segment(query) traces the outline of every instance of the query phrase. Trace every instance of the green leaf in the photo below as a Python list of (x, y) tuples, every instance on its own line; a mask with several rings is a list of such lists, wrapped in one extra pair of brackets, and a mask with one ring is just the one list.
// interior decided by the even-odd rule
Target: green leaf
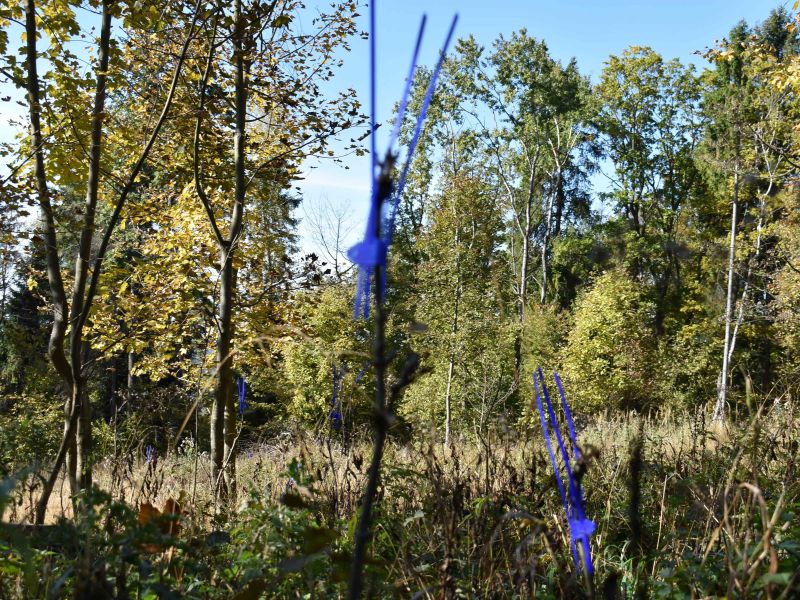
[(282, 14), (273, 20), (272, 25), (273, 28), (279, 28), (288, 26), (291, 22), (292, 19), (290, 15), (286, 14)]

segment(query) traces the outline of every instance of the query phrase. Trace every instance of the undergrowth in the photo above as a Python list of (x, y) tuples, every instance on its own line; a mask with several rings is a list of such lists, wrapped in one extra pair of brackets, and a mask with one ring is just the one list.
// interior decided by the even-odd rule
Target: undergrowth
[[(800, 490), (796, 470), (800, 421), (789, 406), (724, 429), (711, 428), (701, 415), (603, 418), (584, 426), (578, 437), (582, 448), (586, 513), (598, 526), (591, 543), (596, 572), (592, 582), (576, 573), (569, 548), (569, 533), (539, 430), (499, 428), (471, 440), (454, 440), (448, 449), (419, 432), (413, 441), (388, 443), (376, 504), (365, 584), (368, 597), (435, 598), (533, 597), (540, 598), (701, 598), (705, 597), (792, 598), (800, 596)], [(239, 498), (217, 507), (209, 496), (208, 459), (187, 442), (176, 454), (144, 462), (130, 455), (98, 466), (98, 488), (77, 500), (74, 519), (69, 501), (54, 500), (46, 527), (25, 526), (37, 480), (28, 472), (6, 482), (0, 494), (5, 522), (0, 528), (0, 598), (336, 598), (344, 596), (360, 497), (364, 487), (369, 451), (367, 441), (344, 446), (339, 439), (297, 433), (247, 447), (238, 463)], [(144, 521), (138, 507), (145, 502), (161, 508), (169, 497), (179, 501), (181, 513)]]

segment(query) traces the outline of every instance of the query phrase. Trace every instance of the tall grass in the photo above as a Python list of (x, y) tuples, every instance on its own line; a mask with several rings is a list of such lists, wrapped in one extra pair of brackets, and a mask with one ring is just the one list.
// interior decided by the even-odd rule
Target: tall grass
[[(418, 434), (411, 444), (388, 440), (374, 512), (373, 536), (364, 585), (369, 596), (420, 598), (497, 597), (579, 598), (690, 597), (792, 598), (800, 595), (800, 524), (797, 517), (800, 496), (796, 470), (800, 424), (795, 411), (785, 406), (728, 428), (708, 427), (704, 415), (613, 416), (586, 423), (580, 432), (587, 516), (598, 524), (591, 542), (596, 572), (592, 581), (577, 573), (570, 554), (569, 533), (540, 432), (533, 427), (498, 428), (471, 439), (454, 439), (447, 449), (432, 435)], [(164, 589), (187, 598), (243, 597), (343, 597), (360, 497), (363, 491), (370, 448), (367, 440), (347, 447), (326, 437), (295, 433), (252, 445), (244, 451), (239, 472), (244, 489), (252, 490), (242, 505), (222, 515), (214, 508), (208, 456), (197, 456), (189, 443), (178, 454), (147, 463), (131, 459), (101, 466), (98, 483), (110, 496), (95, 498), (96, 511), (73, 522), (74, 540), (94, 545), (95, 565), (81, 565), (78, 550), (65, 551), (55, 542), (41, 542), (27, 548), (13, 544), (10, 529), (0, 555), (0, 597), (39, 597), (58, 584), (59, 594), (72, 594), (81, 582), (94, 582), (113, 597), (158, 597)], [(184, 525), (178, 539), (164, 540), (158, 530), (137, 525), (134, 510), (125, 518), (123, 507), (146, 502), (161, 507), (168, 497), (181, 498)], [(32, 508), (19, 486), (4, 518), (21, 522)], [(69, 501), (52, 503), (49, 523), (69, 514)], [(154, 535), (161, 547), (175, 546), (173, 553), (146, 553)], [(17, 568), (24, 554), (34, 573)]]

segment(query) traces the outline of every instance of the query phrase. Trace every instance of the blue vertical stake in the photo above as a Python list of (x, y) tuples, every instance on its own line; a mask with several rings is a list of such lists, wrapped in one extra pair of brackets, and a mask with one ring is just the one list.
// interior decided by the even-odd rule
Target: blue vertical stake
[[(582, 567), (577, 548), (581, 544), (583, 559), (583, 565), (590, 576), (594, 573), (589, 540), (596, 527), (594, 522), (586, 518), (583, 503), (582, 485), (574, 476), (569, 454), (557, 423), (555, 413), (543, 375), (542, 369), (539, 367), (533, 377), (536, 402), (543, 434), (551, 463), (555, 474), (556, 482), (567, 518), (570, 536), (570, 544), (574, 562), (578, 571)], [(571, 411), (568, 406), (562, 384), (558, 374), (554, 373), (555, 379), (568, 427), (573, 461), (577, 462), (580, 457)], [(550, 435), (550, 427), (554, 432), (559, 452), (564, 463), (567, 487), (565, 488)], [(545, 398), (546, 410), (542, 403), (542, 397)]]

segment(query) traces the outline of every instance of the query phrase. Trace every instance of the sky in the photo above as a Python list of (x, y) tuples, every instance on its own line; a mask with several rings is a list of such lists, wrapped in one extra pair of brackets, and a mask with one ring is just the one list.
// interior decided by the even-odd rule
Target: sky
[[(388, 120), (401, 94), (421, 16), (427, 12), (428, 19), (420, 59), (421, 64), (434, 65), (454, 12), (460, 14), (455, 37), (474, 36), (479, 44), (488, 48), (500, 34), (506, 36), (525, 27), (531, 35), (546, 42), (552, 55), (563, 62), (576, 58), (580, 71), (597, 81), (607, 58), (633, 45), (650, 46), (666, 59), (676, 58), (702, 68), (706, 61), (694, 53), (711, 47), (742, 19), (752, 25), (765, 19), (773, 8), (783, 5), (791, 10), (791, 1), (769, 0), (493, 0), (402, 0), (376, 0), (377, 112), (379, 122)], [(305, 208), (300, 208), (299, 217), (314, 214), (320, 204), (333, 205), (353, 219), (352, 242), (362, 233), (368, 209), (369, 187), (369, 158), (346, 157), (341, 166), (330, 162), (309, 164), (301, 187)], [(344, 56), (345, 66), (331, 88), (352, 86), (356, 89), (366, 110), (369, 84), (368, 45), (367, 40), (353, 40), (351, 53)], [(301, 225), (301, 249), (315, 249), (313, 229), (307, 218)], [(358, 28), (368, 30), (368, 7), (362, 5)], [(386, 138), (378, 135), (378, 154), (385, 152)]]

